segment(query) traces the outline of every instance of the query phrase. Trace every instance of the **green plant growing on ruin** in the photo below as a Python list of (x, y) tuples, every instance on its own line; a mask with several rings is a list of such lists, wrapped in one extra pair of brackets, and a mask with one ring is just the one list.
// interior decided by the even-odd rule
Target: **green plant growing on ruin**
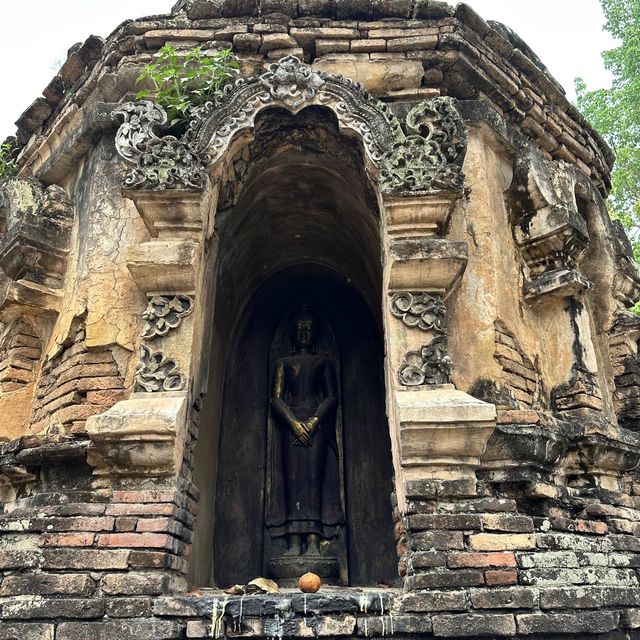
[(15, 159), (15, 149), (13, 141), (8, 141), (0, 144), (0, 180), (15, 176), (18, 170), (18, 166)]
[(148, 80), (153, 88), (142, 89), (136, 96), (138, 100), (153, 96), (156, 103), (164, 108), (167, 113), (169, 126), (175, 130), (182, 130), (187, 126), (192, 117), (194, 109), (210, 101), (215, 102), (220, 94), (223, 86), (238, 73), (239, 65), (237, 57), (228, 48), (207, 54), (199, 46), (184, 52), (179, 52), (169, 44), (165, 44), (159, 51), (155, 61), (144, 66), (136, 80), (137, 84)]

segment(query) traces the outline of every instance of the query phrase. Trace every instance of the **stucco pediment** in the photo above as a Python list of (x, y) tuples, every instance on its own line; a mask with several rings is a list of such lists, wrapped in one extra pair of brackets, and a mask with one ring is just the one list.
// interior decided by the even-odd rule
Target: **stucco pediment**
[(384, 193), (391, 194), (461, 191), (464, 181), (461, 167), (466, 151), (466, 130), (452, 98), (439, 97), (422, 101), (411, 109), (402, 124), (383, 102), (372, 96), (359, 84), (345, 77), (316, 70), (291, 54), (270, 65), (265, 74), (239, 79), (227, 86), (219, 100), (200, 107), (185, 134), (180, 138), (161, 134), (168, 118), (160, 106), (148, 101), (124, 104), (114, 112), (124, 120), (116, 136), (116, 147), (120, 156), (131, 166), (122, 185), (126, 189), (162, 190), (177, 188), (200, 190), (204, 187), (206, 173), (221, 160), (234, 141), (243, 133), (251, 135), (257, 115), (265, 109), (279, 108), (295, 114), (308, 107), (323, 107), (333, 111), (341, 131), (354, 135), (362, 141), (370, 172)]

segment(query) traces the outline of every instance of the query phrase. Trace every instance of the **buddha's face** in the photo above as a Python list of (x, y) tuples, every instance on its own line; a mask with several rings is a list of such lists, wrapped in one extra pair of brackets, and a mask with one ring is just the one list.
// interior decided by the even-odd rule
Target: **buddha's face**
[(313, 342), (314, 332), (314, 324), (312, 318), (306, 317), (297, 319), (295, 327), (295, 336), (297, 345), (299, 348), (306, 349), (310, 348)]

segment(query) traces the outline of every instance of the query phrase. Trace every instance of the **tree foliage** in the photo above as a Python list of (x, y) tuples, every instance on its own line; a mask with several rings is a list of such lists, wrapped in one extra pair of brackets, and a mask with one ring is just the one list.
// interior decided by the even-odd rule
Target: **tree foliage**
[(634, 248), (636, 260), (640, 260), (640, 0), (600, 0), (606, 20), (605, 29), (621, 42), (618, 47), (603, 53), (604, 65), (611, 72), (613, 79), (611, 88), (589, 91), (581, 78), (576, 79), (577, 106), (591, 123), (603, 136), (616, 154), (616, 162), (612, 176), (612, 188), (609, 204), (611, 215), (621, 221), (627, 229)]
[(193, 114), (193, 109), (210, 101), (215, 101), (222, 87), (238, 72), (239, 63), (235, 55), (228, 49), (217, 51), (207, 55), (199, 46), (180, 53), (171, 45), (165, 44), (159, 51), (155, 60), (143, 67), (135, 83), (148, 81), (154, 89), (144, 89), (138, 92), (136, 98), (143, 99), (153, 94), (156, 103), (166, 110), (170, 126), (178, 129), (186, 127)]

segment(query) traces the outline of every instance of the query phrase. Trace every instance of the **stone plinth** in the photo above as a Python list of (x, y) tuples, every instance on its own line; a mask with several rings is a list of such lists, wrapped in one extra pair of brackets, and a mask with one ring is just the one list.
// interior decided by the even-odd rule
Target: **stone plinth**
[(154, 237), (165, 238), (171, 238), (177, 235), (197, 237), (202, 227), (201, 203), (203, 199), (203, 192), (185, 189), (167, 189), (155, 191), (141, 189), (126, 191), (126, 195), (133, 200), (139, 213), (150, 233)]
[(175, 293), (188, 294), (193, 292), (195, 277), (200, 250), (198, 244), (191, 240), (162, 241), (158, 240), (133, 246), (128, 249), (127, 264), (129, 270), (141, 291), (148, 294), (159, 293)]
[(91, 441), (88, 460), (97, 476), (138, 477), (154, 477), (171, 476), (179, 471), (182, 458), (180, 443), (182, 434), (186, 427), (187, 403), (184, 394), (158, 393), (135, 394), (129, 399), (118, 403), (102, 414), (89, 418), (86, 429)]
[(450, 385), (395, 392), (395, 409), (399, 432), (401, 462), (406, 480), (421, 478), (458, 479), (474, 477), (474, 469), (478, 466), (495, 426), (496, 411), (495, 406), (476, 399)]

